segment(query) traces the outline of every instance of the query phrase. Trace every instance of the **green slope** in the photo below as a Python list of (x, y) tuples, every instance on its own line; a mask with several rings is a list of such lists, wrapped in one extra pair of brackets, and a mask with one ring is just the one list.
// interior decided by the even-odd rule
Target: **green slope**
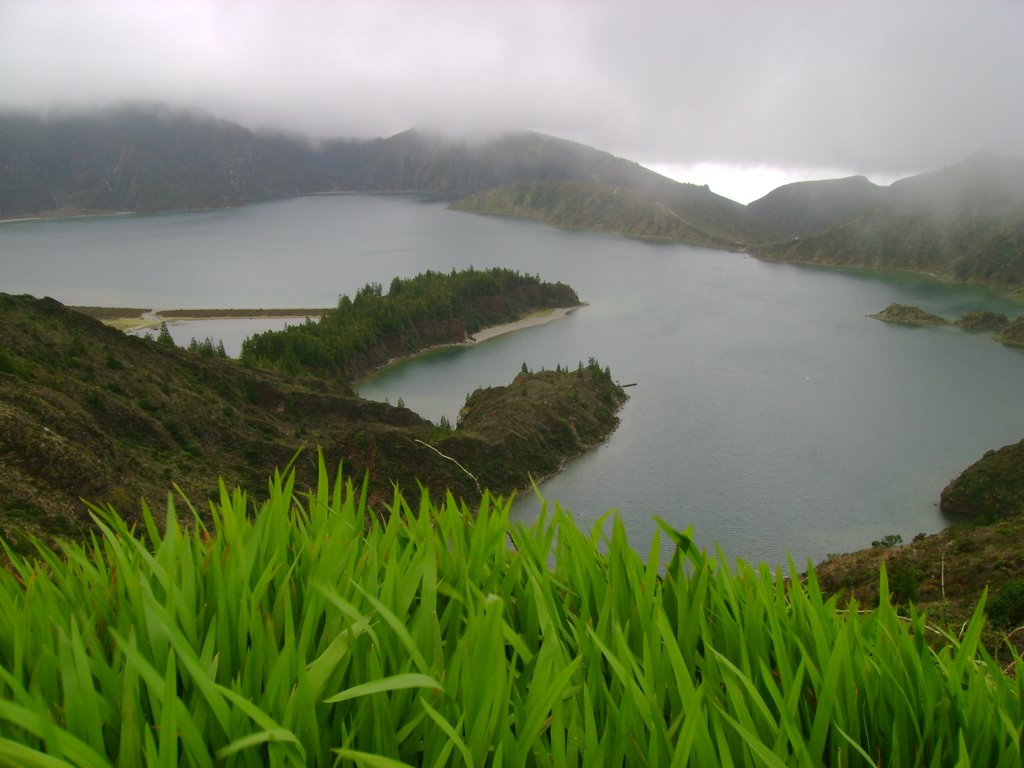
[(753, 217), (771, 226), (783, 237), (804, 237), (852, 220), (882, 205), (887, 197), (887, 190), (872, 183), (862, 175), (840, 179), (800, 182), (784, 185), (748, 205), (747, 209)]
[(451, 207), (459, 211), (533, 218), (560, 227), (608, 232), (647, 239), (690, 243), (728, 249), (742, 248), (746, 243), (763, 239), (773, 231), (768, 226), (750, 219), (740, 204), (714, 194), (703, 187), (679, 184), (672, 188), (654, 190), (633, 188), (605, 183), (577, 181), (538, 181), (534, 180), (496, 187), (454, 202)]

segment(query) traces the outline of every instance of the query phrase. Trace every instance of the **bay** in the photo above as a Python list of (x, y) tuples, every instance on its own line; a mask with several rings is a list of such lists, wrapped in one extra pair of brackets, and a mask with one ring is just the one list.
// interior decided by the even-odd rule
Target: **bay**
[[(371, 280), (383, 283), (423, 271), (507, 266), (571, 284), (588, 304), (567, 318), (470, 346), (438, 350), (394, 365), (359, 385), (366, 397), (403, 402), (429, 419), (455, 419), (468, 391), (509, 382), (524, 362), (536, 370), (598, 358), (622, 383), (635, 383), (612, 438), (539, 485), (544, 496), (565, 505), (586, 526), (610, 508), (618, 508), (635, 547), (646, 555), (658, 515), (680, 529), (692, 524), (701, 545), (720, 544), (727, 556), (783, 564), (789, 551), (798, 563), (865, 546), (887, 534), (933, 533), (950, 522), (935, 507), (943, 485), (987, 450), (1024, 438), (1024, 353), (954, 328), (902, 328), (866, 318), (893, 302), (910, 303), (952, 319), (968, 309), (996, 309), (1017, 316), (1024, 308), (984, 289), (950, 285), (912, 276), (815, 269), (761, 262), (746, 255), (559, 230), (531, 222), (461, 214), (413, 197), (321, 196), (212, 212), (16, 223), (0, 226), (0, 291), (52, 296), (66, 303), (164, 308), (330, 306)], [(207, 321), (199, 333), (183, 322), (179, 341), (219, 334), (217, 322)], [(525, 520), (536, 514), (536, 501), (523, 493), (514, 511)]]

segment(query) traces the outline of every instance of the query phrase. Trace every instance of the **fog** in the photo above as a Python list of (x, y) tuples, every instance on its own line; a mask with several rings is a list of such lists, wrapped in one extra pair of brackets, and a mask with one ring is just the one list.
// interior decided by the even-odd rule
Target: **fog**
[(0, 0), (0, 107), (47, 111), (56, 106), (97, 106), (137, 99), (193, 106), (253, 128), (276, 128), (319, 136), (384, 136), (415, 126), (465, 133), (527, 127), (589, 144), (677, 175), (744, 169), (781, 178), (863, 173), (876, 181), (949, 165), (980, 149), (1024, 157), (1024, 99), (1020, 98), (1024, 60), (1024, 2), (1017, 0), (862, 2), (759, 2), (613, 3), (566, 0), (488, 3), (376, 0), (372, 2), (280, 1), (113, 2), (98, 0)]

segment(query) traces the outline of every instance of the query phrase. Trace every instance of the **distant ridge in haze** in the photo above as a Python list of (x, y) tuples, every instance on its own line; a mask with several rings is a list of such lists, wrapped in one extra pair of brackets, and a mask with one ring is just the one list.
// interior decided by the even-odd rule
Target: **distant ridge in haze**
[(1024, 161), (980, 152), (960, 164), (879, 187), (861, 176), (786, 185), (745, 207), (704, 187), (676, 182), (632, 162), (581, 144), (528, 131), (510, 132), (486, 138), (456, 139), (414, 129), (383, 139), (342, 139), (316, 142), (297, 136), (260, 134), (202, 113), (136, 105), (104, 112), (69, 114), (48, 119), (0, 113), (0, 218), (128, 211), (197, 210), (320, 192), (415, 192), (452, 200), (457, 210), (534, 218), (561, 227), (590, 229), (637, 237), (745, 251), (767, 260), (905, 270), (1014, 291), (1024, 291)]
[(250, 201), (328, 191), (421, 192), (454, 199), (495, 186), (528, 179), (598, 182), (664, 194), (682, 185), (627, 160), (572, 142), (522, 130), (475, 141), (452, 139), (413, 129), (385, 139), (315, 141), (284, 135), (259, 135), (239, 125), (194, 112), (153, 107), (132, 106), (102, 112), (67, 115), (46, 119), (0, 113), (0, 216), (34, 215), (39, 213), (186, 210), (235, 205)]
[[(758, 246), (751, 250), (758, 256), (772, 260), (914, 271), (952, 280), (975, 283), (1015, 291), (1024, 289), (1024, 160), (1000, 157), (981, 151), (955, 166), (898, 181), (885, 191), (880, 205), (860, 216), (800, 239)], [(828, 182), (813, 182), (809, 185), (822, 185)]]
[(803, 237), (852, 220), (882, 205), (886, 197), (886, 189), (876, 185), (863, 176), (852, 176), (840, 179), (791, 183), (778, 188), (761, 198), (748, 204), (747, 209), (755, 218), (770, 225), (784, 237)]

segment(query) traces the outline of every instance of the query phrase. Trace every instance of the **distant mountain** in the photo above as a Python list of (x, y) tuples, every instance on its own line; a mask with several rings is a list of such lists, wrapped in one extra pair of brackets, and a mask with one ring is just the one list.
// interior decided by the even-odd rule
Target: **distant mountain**
[(1024, 161), (980, 153), (957, 165), (880, 188), (861, 176), (786, 185), (745, 207), (702, 187), (673, 181), (632, 162), (574, 142), (526, 131), (472, 139), (457, 139), (413, 129), (388, 138), (315, 141), (293, 136), (260, 134), (205, 114), (159, 107), (135, 107), (41, 119), (0, 113), (0, 218), (119, 211), (195, 210), (319, 192), (418, 192), (452, 200), (456, 210), (529, 217), (560, 226), (731, 249), (743, 249), (768, 260), (906, 270), (1012, 290), (1024, 290)]
[(886, 188), (875, 185), (862, 175), (839, 179), (801, 182), (784, 185), (748, 205), (747, 210), (757, 219), (771, 226), (785, 237), (802, 237), (819, 232), (830, 227), (848, 222), (884, 204), (887, 192)]
[(882, 204), (867, 213), (808, 237), (757, 246), (751, 252), (766, 259), (807, 263), (910, 270), (952, 280), (984, 284), (1011, 290), (1024, 288), (1024, 161), (980, 152), (965, 161), (942, 170), (900, 180), (887, 189)]
[(528, 180), (593, 182), (663, 194), (670, 193), (682, 185), (632, 162), (581, 144), (529, 131), (510, 132), (487, 139), (455, 139), (417, 130), (412, 130), (369, 143), (364, 163), (338, 181), (340, 187), (349, 190), (427, 192), (454, 199), (505, 184)]
[(528, 179), (589, 181), (666, 194), (681, 185), (631, 162), (586, 146), (532, 132), (516, 132), (481, 140), (458, 140), (412, 129), (386, 139), (315, 141), (284, 135), (258, 135), (236, 124), (196, 112), (157, 107), (134, 106), (94, 113), (74, 114), (47, 119), (0, 113), (0, 216), (30, 215), (39, 213), (186, 210), (242, 204), (249, 201), (327, 191), (422, 192), (453, 199), (502, 184)]
[(0, 216), (54, 212), (155, 211), (177, 209), (199, 209), (239, 204), (245, 201), (300, 194), (323, 185), (308, 161), (315, 149), (301, 140), (276, 137), (264, 140), (238, 125), (193, 112), (133, 107), (98, 113), (74, 115), (43, 121), (35, 118), (12, 115), (0, 116)]
[(565, 181), (524, 181), (489, 189), (455, 202), (450, 206), (455, 210), (488, 214), (509, 215), (537, 219), (560, 227), (601, 231), (648, 239), (691, 243), (720, 248), (737, 249), (775, 234), (768, 225), (752, 220), (741, 205), (711, 192), (705, 187), (681, 184), (663, 190), (646, 190), (595, 182)]

